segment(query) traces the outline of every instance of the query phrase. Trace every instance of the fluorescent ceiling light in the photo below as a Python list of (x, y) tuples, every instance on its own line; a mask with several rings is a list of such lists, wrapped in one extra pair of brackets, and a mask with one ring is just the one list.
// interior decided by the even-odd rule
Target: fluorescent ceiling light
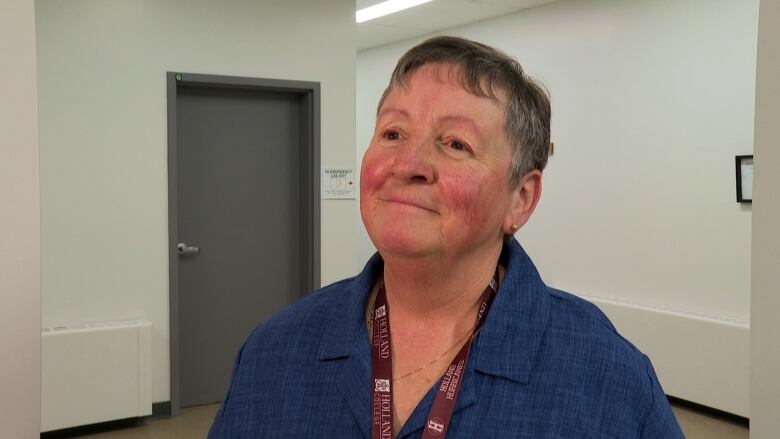
[(425, 3), (432, 1), (433, 0), (388, 0), (372, 6), (361, 9), (356, 12), (356, 22), (360, 23), (387, 15)]

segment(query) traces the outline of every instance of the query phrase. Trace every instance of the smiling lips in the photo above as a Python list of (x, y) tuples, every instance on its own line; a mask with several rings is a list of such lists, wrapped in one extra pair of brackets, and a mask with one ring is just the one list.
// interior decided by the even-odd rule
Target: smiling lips
[(436, 211), (430, 208), (426, 207), (420, 203), (405, 198), (399, 197), (390, 197), (381, 200), (385, 202), (400, 204), (413, 207), (435, 213), (437, 213)]

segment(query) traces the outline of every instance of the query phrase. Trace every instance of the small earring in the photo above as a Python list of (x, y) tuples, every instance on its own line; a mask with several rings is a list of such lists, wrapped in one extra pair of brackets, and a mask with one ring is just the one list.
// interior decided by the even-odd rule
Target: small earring
[(520, 227), (516, 224), (512, 224), (511, 227), (511, 229), (513, 233), (518, 231)]

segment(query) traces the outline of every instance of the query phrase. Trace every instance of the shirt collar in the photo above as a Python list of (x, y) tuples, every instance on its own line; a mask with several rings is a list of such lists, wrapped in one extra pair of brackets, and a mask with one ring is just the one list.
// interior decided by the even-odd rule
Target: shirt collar
[(506, 269), (505, 276), (473, 349), (475, 369), (480, 372), (505, 378), (521, 383), (528, 383), (547, 324), (549, 308), (549, 296), (546, 292), (546, 287), (529, 257), (517, 241), (513, 239), (504, 246), (499, 261)]
[[(379, 254), (375, 253), (369, 260), (360, 274), (354, 278), (344, 281), (347, 290), (345, 294), (341, 294), (336, 298), (339, 302), (332, 308), (338, 314), (331, 319), (332, 324), (323, 328), (324, 332), (321, 340), (318, 358), (322, 360), (329, 360), (346, 357), (353, 353), (356, 347), (360, 346), (362, 336), (367, 347), (369, 343), (365, 317), (365, 311), (368, 297), (377, 277), (382, 272), (383, 261)], [(325, 290), (323, 294), (329, 294)]]
[[(486, 320), (473, 349), (475, 369), (479, 372), (505, 378), (522, 383), (528, 382), (546, 328), (549, 309), (549, 298), (544, 284), (531, 260), (517, 241), (513, 239), (503, 247), (499, 261), (507, 270)], [(351, 356), (358, 346), (369, 345), (365, 319), (365, 308), (369, 293), (383, 266), (383, 262), (379, 254), (375, 254), (368, 262), (360, 274), (346, 282), (347, 294), (340, 296), (336, 309), (339, 314), (332, 325), (325, 327), (318, 356), (320, 360), (329, 360)]]

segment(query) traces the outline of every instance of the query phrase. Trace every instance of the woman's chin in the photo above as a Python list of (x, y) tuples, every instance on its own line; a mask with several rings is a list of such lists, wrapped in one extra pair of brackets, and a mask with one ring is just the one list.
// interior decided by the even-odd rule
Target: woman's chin
[(421, 257), (432, 253), (436, 251), (436, 237), (430, 234), (418, 233), (411, 233), (411, 231), (406, 230), (393, 233), (384, 232), (373, 238), (372, 241), (381, 254), (402, 257)]

